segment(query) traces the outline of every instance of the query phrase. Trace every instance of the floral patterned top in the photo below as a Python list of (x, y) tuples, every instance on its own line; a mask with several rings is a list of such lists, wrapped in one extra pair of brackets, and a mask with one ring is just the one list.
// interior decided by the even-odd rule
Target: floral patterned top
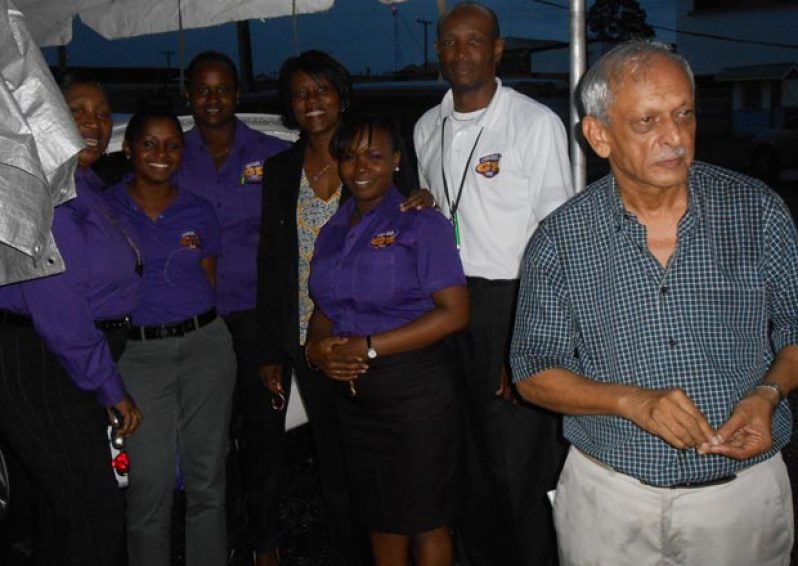
[(299, 331), (300, 344), (304, 345), (306, 338), (309, 322), (314, 306), (308, 291), (308, 281), (311, 261), (316, 240), (320, 230), (333, 215), (337, 211), (341, 194), (341, 187), (326, 201), (317, 196), (310, 184), (304, 170), (300, 182), (296, 215), (299, 259), (298, 264), (298, 297)]

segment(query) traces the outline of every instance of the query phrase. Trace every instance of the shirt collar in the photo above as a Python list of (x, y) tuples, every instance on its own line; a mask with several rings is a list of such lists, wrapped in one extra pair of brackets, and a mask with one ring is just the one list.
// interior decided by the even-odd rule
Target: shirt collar
[[(504, 95), (502, 88), (502, 82), (498, 77), (494, 77), (495, 82), (497, 87), (491, 100), (484, 112), (478, 119), (473, 122), (477, 125), (485, 125), (492, 117), (496, 113), (496, 109)], [(453, 119), (453, 114), (454, 110), (452, 89), (449, 89), (442, 100), (438, 118), (438, 125), (441, 124), (444, 118)]]
[[(248, 141), (250, 130), (240, 119), (234, 118), (235, 127), (232, 147), (230, 154), (236, 153), (246, 146)], [(203, 153), (210, 157), (205, 147), (200, 134), (199, 129), (195, 126), (185, 134), (185, 146), (193, 151), (198, 151)]]
[[(110, 199), (114, 199), (125, 208), (133, 210), (146, 218), (146, 215), (139, 207), (128, 191), (127, 187), (132, 178), (132, 174), (127, 174), (123, 179), (110, 187), (105, 191)], [(190, 191), (180, 190), (179, 184), (173, 183), (177, 189), (176, 199), (161, 213), (161, 217), (167, 214), (186, 199), (191, 198)]]
[[(700, 192), (700, 181), (694, 173), (694, 166), (691, 166), (688, 178), (688, 206), (686, 211), (679, 223), (679, 232), (680, 234), (694, 224), (696, 218), (700, 216), (700, 200), (695, 193)], [(608, 176), (610, 205), (613, 218), (617, 226), (621, 227), (627, 219), (634, 217), (634, 214), (628, 211), (625, 207), (620, 197), (618, 186), (614, 176), (611, 172)]]
[[(381, 216), (394, 210), (398, 210), (399, 206), (404, 200), (403, 196), (393, 184), (388, 189), (384, 197), (376, 207), (363, 215), (361, 222), (376, 216)], [(350, 197), (346, 202), (342, 204), (339, 210), (341, 213), (340, 220), (344, 225), (348, 226), (349, 218), (356, 205), (356, 198)]]

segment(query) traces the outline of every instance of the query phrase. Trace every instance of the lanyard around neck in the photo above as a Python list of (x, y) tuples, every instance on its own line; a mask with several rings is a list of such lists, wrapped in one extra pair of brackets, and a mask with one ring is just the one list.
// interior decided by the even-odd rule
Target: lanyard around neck
[(470, 164), (483, 131), (483, 127), (480, 128), (465, 164), (457, 193), (456, 193), (454, 202), (452, 202), (444, 167), (445, 157), (445, 127), (448, 116), (443, 118), (441, 129), (441, 175), (445, 196), (452, 221), (456, 224), (456, 215), (458, 210)]

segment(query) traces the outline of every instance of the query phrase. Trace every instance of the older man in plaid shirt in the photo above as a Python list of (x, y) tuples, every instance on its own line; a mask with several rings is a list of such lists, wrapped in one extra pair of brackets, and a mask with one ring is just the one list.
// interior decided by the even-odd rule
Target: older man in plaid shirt
[(573, 445), (558, 484), (554, 511), (562, 564), (597, 564), (786, 565), (794, 538), (790, 488), (780, 449), (790, 440), (791, 416), (783, 395), (795, 387), (798, 374), (798, 250), (794, 224), (781, 199), (759, 181), (693, 160), (696, 123), (693, 75), (687, 62), (660, 43), (634, 42), (619, 46), (602, 58), (584, 77), (581, 96), (585, 112), (582, 132), (597, 154), (609, 160), (612, 172), (546, 218), (533, 237), (525, 255), (511, 361), (519, 392), (531, 402), (565, 414), (564, 433)]

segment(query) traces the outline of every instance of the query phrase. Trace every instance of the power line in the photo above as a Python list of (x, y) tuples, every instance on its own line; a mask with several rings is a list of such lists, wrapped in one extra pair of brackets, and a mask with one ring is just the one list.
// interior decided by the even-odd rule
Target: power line
[(672, 32), (677, 34), (693, 36), (730, 42), (764, 46), (794, 49), (798, 49), (798, 44), (789, 44), (774, 42), (767, 42), (755, 40), (736, 38), (732, 37), (706, 33), (675, 29), (673, 29), (661, 26), (651, 25), (652, 28), (664, 31)]
[[(658, 30), (684, 35), (699, 37), (737, 43), (792, 49), (798, 49), (798, 44), (788, 44), (776, 42), (770, 42), (748, 39), (744, 39), (728, 36), (670, 28), (663, 26), (649, 24), (651, 28)], [(569, 10), (569, 6), (564, 6), (548, 0), (531, 0), (532, 2), (565, 10)]]
[(420, 42), (411, 29), (407, 23), (401, 12), (398, 12), (399, 18), (416, 44), (419, 50), (419, 52), (423, 54), (423, 48)]

